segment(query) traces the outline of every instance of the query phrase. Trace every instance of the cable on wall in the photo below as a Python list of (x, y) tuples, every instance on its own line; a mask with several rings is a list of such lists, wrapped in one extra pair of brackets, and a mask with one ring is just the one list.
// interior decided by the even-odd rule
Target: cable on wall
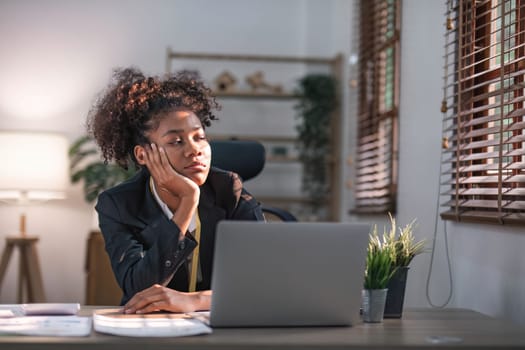
[[(438, 227), (439, 207), (439, 197), (440, 182), (438, 177), (438, 190), (436, 208), (434, 227), (432, 243), (431, 256), (427, 277), (426, 286), (426, 297), (427, 301), (432, 307), (437, 308), (442, 308), (446, 307), (449, 303), (452, 297), (453, 291), (453, 282), (451, 264), (450, 259), (446, 225), (446, 221), (443, 222), (443, 228), (446, 257), (448, 271), (449, 283), (449, 292), (447, 298), (444, 303), (438, 305), (433, 302), (430, 296), (430, 283), (433, 266), (437, 236)], [(443, 151), (442, 150), (440, 159), (439, 174), (441, 174), (441, 167)]]
[[(435, 255), (436, 242), (437, 238), (440, 197), (440, 183), (442, 171), (443, 156), (444, 150), (449, 148), (448, 139), (444, 137), (442, 141), (440, 156), (439, 167), (438, 188), (434, 226), (432, 245), (431, 256), (426, 284), (426, 298), (428, 303), (435, 308), (445, 308), (449, 303), (453, 294), (453, 284), (452, 271), (449, 251), (446, 221), (443, 222), (443, 230), (446, 258), (449, 281), (449, 290), (448, 295), (444, 303), (440, 304), (435, 304), (430, 296), (430, 283)], [(448, 54), (449, 40), (454, 28), (454, 21), (452, 17), (453, 9), (452, 0), (447, 0), (447, 10), (446, 27), (447, 31), (445, 47), (444, 79), (443, 90), (443, 99), (441, 107), (441, 111), (443, 115), (442, 128), (442, 135), (444, 135), (446, 114), (448, 109), (446, 98), (446, 92), (448, 84), (448, 64), (449, 52)]]

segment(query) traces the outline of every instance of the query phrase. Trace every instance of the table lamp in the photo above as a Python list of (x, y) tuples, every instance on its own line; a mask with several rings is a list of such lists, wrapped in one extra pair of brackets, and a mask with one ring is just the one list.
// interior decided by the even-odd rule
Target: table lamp
[[(0, 161), (2, 165), (2, 171), (0, 171), (0, 201), (25, 206), (32, 203), (65, 198), (65, 191), (69, 183), (68, 140), (62, 135), (54, 133), (42, 132), (12, 131), (0, 131)], [(39, 238), (35, 236), (27, 236), (26, 231), (26, 214), (22, 212), (20, 217), (19, 234), (14, 237), (7, 237), (5, 248), (0, 264), (0, 289), (14, 248), (20, 248), (20, 261), (18, 291), (18, 303), (22, 302), (24, 298), (24, 289), (26, 289), (28, 302), (45, 302), (45, 296), (36, 247), (36, 243)]]

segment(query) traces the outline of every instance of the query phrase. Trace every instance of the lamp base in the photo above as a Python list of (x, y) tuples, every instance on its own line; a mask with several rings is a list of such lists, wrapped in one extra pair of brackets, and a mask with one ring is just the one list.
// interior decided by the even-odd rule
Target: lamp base
[(24, 236), (26, 237), (6, 237), (6, 245), (0, 263), (0, 288), (1, 288), (10, 259), (14, 250), (18, 248), (20, 252), (20, 258), (18, 282), (18, 303), (24, 303), (24, 288), (27, 293), (27, 302), (45, 302), (46, 300), (36, 246), (39, 238), (37, 237)]

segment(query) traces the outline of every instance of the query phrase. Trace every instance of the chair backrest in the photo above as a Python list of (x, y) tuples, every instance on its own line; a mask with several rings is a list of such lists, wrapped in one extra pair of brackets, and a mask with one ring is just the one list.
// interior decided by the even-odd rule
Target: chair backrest
[[(263, 170), (266, 158), (266, 151), (264, 147), (260, 142), (243, 140), (216, 140), (210, 142), (212, 153), (212, 159), (211, 164), (216, 167), (237, 173), (244, 182), (255, 177)], [(268, 219), (277, 218), (282, 221), (297, 221), (294, 215), (283, 209), (269, 206), (262, 204), (262, 209)]]
[(256, 141), (235, 140), (219, 141), (211, 141), (210, 143), (212, 151), (212, 165), (222, 169), (232, 171), (236, 173), (245, 181), (246, 181), (255, 177), (261, 172), (265, 165), (266, 153), (264, 146), (260, 143)]

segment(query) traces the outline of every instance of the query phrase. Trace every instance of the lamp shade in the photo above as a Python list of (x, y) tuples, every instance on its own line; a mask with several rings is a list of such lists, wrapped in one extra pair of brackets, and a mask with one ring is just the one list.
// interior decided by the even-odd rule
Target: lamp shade
[(36, 132), (0, 131), (0, 160), (2, 167), (0, 174), (0, 198), (18, 200), (38, 200), (61, 199), (65, 198), (65, 192), (69, 183), (68, 140), (62, 135), (54, 133)]

